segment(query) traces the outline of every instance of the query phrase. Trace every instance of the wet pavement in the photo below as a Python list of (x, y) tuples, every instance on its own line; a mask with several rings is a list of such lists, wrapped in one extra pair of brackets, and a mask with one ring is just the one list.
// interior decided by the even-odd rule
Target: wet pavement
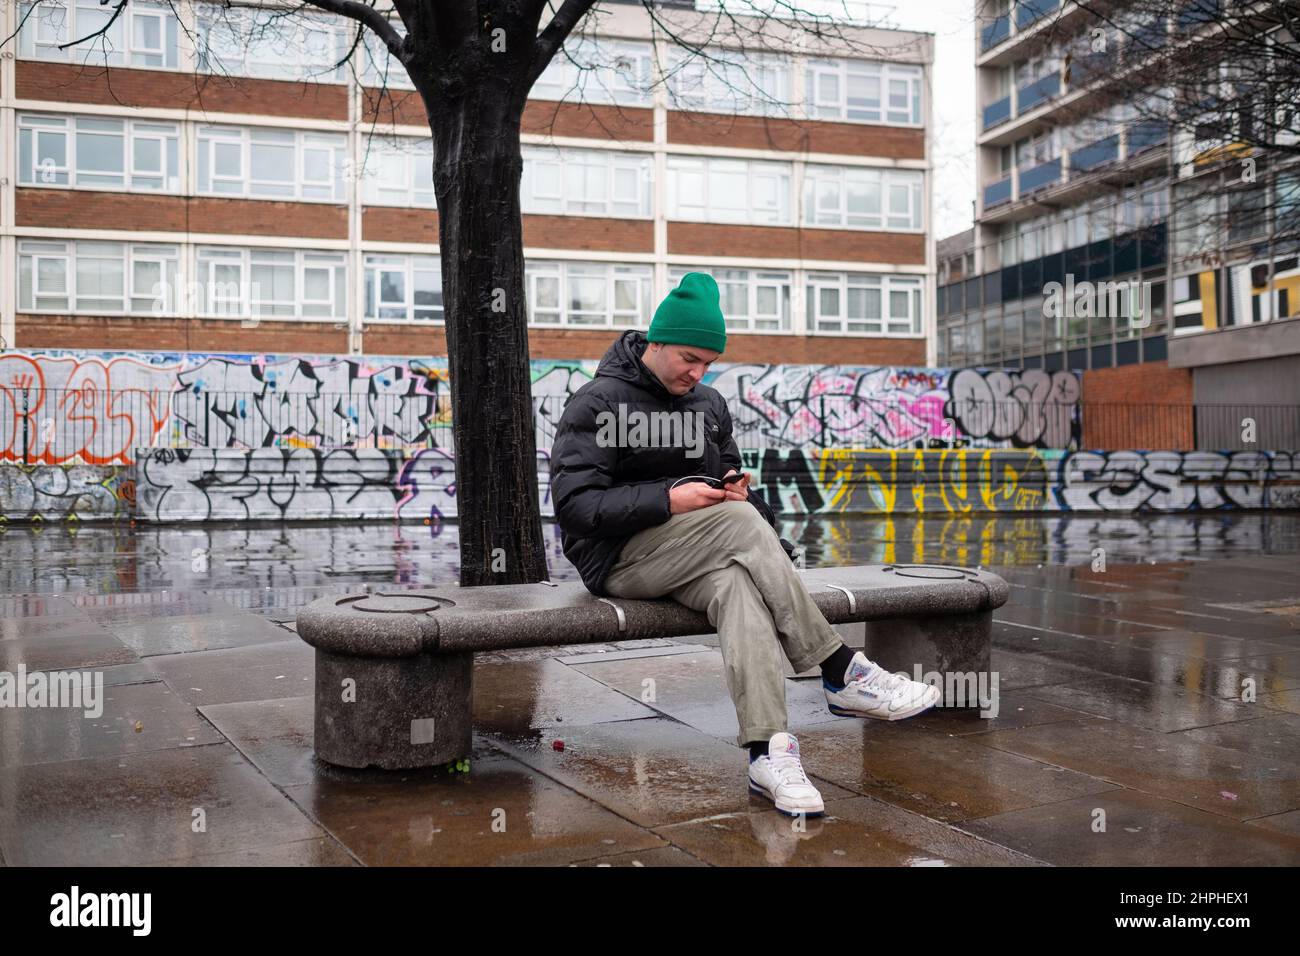
[[(102, 713), (51, 707), (0, 707), (0, 864), (345, 865), (1297, 865), (1300, 848), (1300, 515), (851, 519), (786, 522), (781, 533), (807, 547), (809, 566), (920, 561), (992, 567), (1014, 587), (1008, 604), (995, 615), (993, 666), (1000, 679), (997, 715), (942, 709), (896, 723), (835, 718), (827, 712), (818, 679), (787, 679), (790, 724), (827, 806), (826, 817), (793, 823), (745, 789), (745, 762), (714, 636), (480, 654), (475, 664), (474, 745), (469, 772), (354, 772), (320, 765), (312, 755), (312, 651), (291, 631), (295, 610), (318, 597), (369, 585), (428, 587), (457, 579), (456, 528), (384, 524), (189, 528), (9, 527), (0, 534), (0, 672), (94, 670), (105, 678)], [(549, 525), (552, 578), (575, 580)]]

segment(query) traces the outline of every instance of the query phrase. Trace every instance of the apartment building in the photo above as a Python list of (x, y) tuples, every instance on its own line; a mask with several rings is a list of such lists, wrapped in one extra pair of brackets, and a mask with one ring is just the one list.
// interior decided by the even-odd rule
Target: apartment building
[[(1295, 37), (1277, 26), (1258, 28), (1258, 54), (1215, 38), (1227, 22), (1255, 29), (1255, 5), (1241, 0), (1183, 0), (1083, 4), (1062, 0), (976, 0), (977, 176), (976, 221), (971, 235), (941, 240), (937, 298), (939, 363), (1098, 371), (1142, 365), (1142, 378), (1119, 376), (1115, 381), (1152, 383), (1153, 401), (1181, 374), (1195, 403), (1259, 402), (1300, 404), (1300, 169), (1295, 158), (1295, 100), (1260, 82), (1260, 67), (1243, 68), (1240, 57), (1266, 56), (1273, 42), (1295, 50)], [(1108, 308), (1062, 309), (1060, 290), (1085, 284), (1123, 289)], [(1171, 75), (1151, 65), (1178, 43), (1182, 63), (1195, 65)], [(1295, 447), (1294, 423), (1262, 447)], [(1239, 447), (1228, 432), (1200, 438), (1211, 447)], [(1128, 388), (1093, 398), (1132, 401), (1143, 392)], [(1277, 118), (1267, 136), (1242, 125)], [(1258, 90), (1242, 85), (1247, 69)]]
[[(431, 143), (422, 105), (405, 75), (376, 41), (352, 48), (354, 25), (340, 18), (181, 0), (166, 5), (134, 0), (99, 42), (64, 50), (59, 45), (102, 28), (113, 10), (93, 0), (6, 4), (4, 30), (16, 34), (0, 60), (0, 159), (5, 170), (0, 208), (0, 347), (408, 355), (445, 354)], [(523, 119), (523, 224), (533, 358), (599, 358), (616, 329), (647, 325), (657, 302), (686, 270), (708, 270), (722, 287), (731, 361), (933, 365), (935, 251), (930, 226), (931, 35), (846, 26), (841, 45), (772, 32), (763, 52), (730, 48), (724, 36), (699, 63), (655, 34), (640, 4), (609, 4), (538, 81)], [(697, 15), (674, 3), (673, 16)]]

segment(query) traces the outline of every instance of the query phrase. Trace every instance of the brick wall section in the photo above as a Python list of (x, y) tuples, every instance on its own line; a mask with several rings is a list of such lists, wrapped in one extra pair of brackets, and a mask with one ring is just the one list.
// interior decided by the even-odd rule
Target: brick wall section
[(826, 259), (923, 265), (925, 260), (925, 243), (923, 235), (792, 227), (724, 225), (703, 223), (669, 222), (668, 227), (668, 252), (672, 254), (695, 255), (724, 255), (742, 257)]
[(745, 148), (881, 157), (893, 159), (925, 159), (925, 132), (920, 129), (822, 121), (806, 121), (776, 118), (669, 111), (667, 134), (669, 144), (720, 145)]
[(77, 65), (17, 60), (15, 92), (18, 98), (115, 106), (154, 107), (219, 112), (252, 113), (297, 118), (346, 120), (348, 113), (346, 87), (339, 85), (241, 78), (116, 67), (107, 70)]
[(1192, 377), (1190, 369), (1174, 369), (1160, 361), (1083, 372), (1081, 413), (1083, 426), (1082, 446), (1086, 449), (1107, 450), (1136, 449), (1190, 450), (1195, 448)]
[(523, 233), (525, 246), (538, 248), (592, 250), (654, 253), (654, 226), (651, 220), (631, 220), (568, 216), (523, 215)]
[[(619, 107), (594, 104), (534, 100), (527, 102), (521, 123), (521, 131), (528, 134), (649, 142), (653, 140), (653, 110), (644, 108)], [(363, 91), (362, 112), (365, 119), (428, 128), (428, 118), (421, 98), (415, 92), (396, 90), (382, 90), (368, 88)]]
[(16, 189), (15, 214), (17, 225), (57, 228), (110, 229), (263, 235), (346, 240), (348, 235), (346, 205), (202, 197), (155, 196), (147, 194), (29, 188)]
[(522, 119), (522, 133), (559, 136), (648, 142), (653, 141), (653, 110), (649, 109), (588, 104), (563, 103), (551, 101), (528, 101)]
[(435, 245), (439, 243), (439, 223), (438, 214), (435, 210), (400, 207), (366, 206), (362, 212), (362, 235), (364, 241), (414, 242)]
[[(728, 362), (748, 362), (813, 364), (925, 365), (924, 340), (855, 337), (751, 335), (730, 333), (724, 359)], [(616, 329), (584, 330), (556, 329), (529, 327), (530, 359), (600, 359), (622, 331)], [(446, 355), (446, 339), (442, 326), (370, 325), (365, 330), (363, 342), (366, 354), (401, 355)]]
[(16, 316), (16, 347), (32, 349), (144, 350), (251, 353), (270, 352), (288, 354), (347, 353), (347, 330), (334, 328), (334, 323), (262, 321), (255, 327), (243, 328), (239, 321), (138, 317), (110, 317), (20, 314)]

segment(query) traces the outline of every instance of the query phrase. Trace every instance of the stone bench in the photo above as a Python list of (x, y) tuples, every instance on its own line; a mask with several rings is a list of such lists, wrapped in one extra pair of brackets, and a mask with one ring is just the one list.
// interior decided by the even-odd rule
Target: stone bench
[[(425, 588), (322, 598), (300, 610), (296, 633), (315, 649), (315, 752), (322, 761), (347, 767), (392, 769), (435, 766), (469, 755), (471, 748), (472, 664), (475, 651), (697, 635), (716, 631), (704, 615), (671, 600), (638, 600), (593, 597), (580, 583), (544, 584)], [(988, 572), (931, 565), (876, 565), (809, 570), (800, 574), (820, 610), (833, 626), (864, 622), (867, 654), (891, 671), (988, 674), (993, 610), (1005, 603), (1009, 590), (1004, 580)], [(943, 701), (948, 706), (971, 706), (969, 701)]]

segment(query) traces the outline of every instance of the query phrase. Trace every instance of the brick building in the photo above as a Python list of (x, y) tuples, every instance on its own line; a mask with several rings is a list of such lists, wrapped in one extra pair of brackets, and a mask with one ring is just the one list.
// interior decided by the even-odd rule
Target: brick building
[[(267, 8), (232, 8), (191, 0), (162, 5), (133, 0), (102, 42), (60, 51), (58, 45), (100, 29), (112, 11), (93, 0), (45, 0), (4, 6), (6, 36), (23, 26), (0, 63), (0, 347), (17, 348), (439, 355), (445, 351), (430, 141), (420, 100), (377, 42), (357, 48), (350, 65), (335, 67), (351, 44), (351, 20), (307, 15), (272, 20)], [(719, 278), (730, 328), (728, 361), (933, 365), (934, 246), (930, 230), (930, 34), (846, 27), (843, 49), (773, 32), (763, 54), (715, 48), (711, 67), (681, 62), (638, 4), (604, 4), (598, 19), (539, 80), (524, 119), (523, 222), (533, 358), (599, 358), (615, 330), (644, 323), (681, 272), (700, 268)], [(674, 3), (674, 18), (704, 16)]]

